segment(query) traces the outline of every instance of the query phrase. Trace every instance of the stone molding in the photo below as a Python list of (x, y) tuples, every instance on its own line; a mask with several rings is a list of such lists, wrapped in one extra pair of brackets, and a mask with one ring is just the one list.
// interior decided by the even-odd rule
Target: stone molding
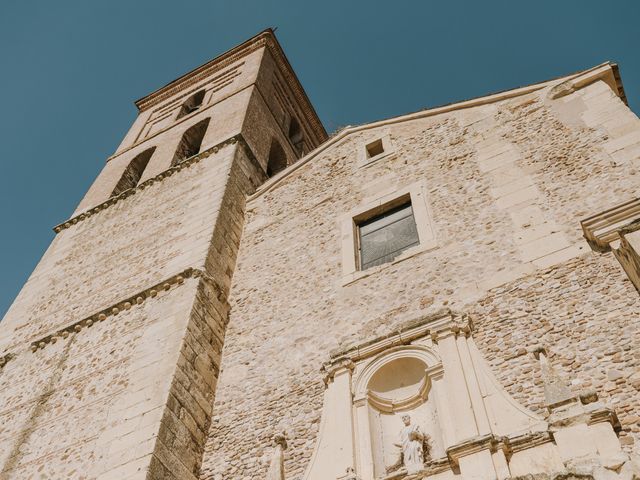
[(547, 419), (549, 431), (553, 432), (570, 426), (584, 424), (589, 425), (593, 425), (601, 423), (609, 423), (615, 431), (620, 430), (620, 424), (617, 416), (614, 410), (600, 403), (593, 403), (588, 407), (583, 407), (583, 403), (579, 398), (575, 397), (571, 401), (553, 409)]
[[(510, 458), (514, 453), (533, 448), (540, 445), (553, 442), (553, 436), (548, 432), (534, 432), (510, 437), (502, 437), (490, 434), (472, 438), (451, 447), (446, 452), (447, 456), (431, 460), (425, 463), (425, 469), (413, 478), (420, 479), (426, 478), (433, 474), (451, 470), (457, 470), (459, 467), (459, 461), (462, 457), (476, 453), (487, 449), (493, 453), (502, 450), (506, 458)], [(404, 478), (405, 473), (402, 470), (384, 478), (384, 480), (392, 480)]]
[(151, 186), (155, 183), (160, 182), (166, 178), (216, 153), (220, 150), (229, 145), (239, 144), (244, 148), (251, 161), (262, 169), (242, 134), (237, 134), (171, 167), (129, 189), (71, 218), (64, 222), (53, 227), (54, 232), (58, 233), (90, 217), (128, 197)]
[[(332, 351), (330, 360), (324, 363), (320, 370), (323, 375), (323, 380), (326, 387), (330, 384), (337, 373), (348, 370), (353, 371), (355, 367), (355, 362), (372, 357), (377, 354), (394, 348), (408, 345), (416, 339), (428, 336), (436, 343), (440, 339), (453, 335), (454, 336), (463, 335), (468, 338), (473, 329), (473, 323), (467, 314), (457, 314), (448, 309), (443, 309), (431, 315), (408, 321), (399, 327), (395, 332), (355, 345), (349, 346), (341, 350)], [(431, 368), (429, 374), (434, 378), (438, 377), (441, 373), (439, 368)]]
[(553, 442), (552, 432), (546, 431), (528, 433), (516, 436), (498, 436), (491, 434), (475, 437), (459, 443), (447, 449), (446, 454), (452, 468), (458, 468), (460, 458), (488, 449), (492, 454), (501, 449), (508, 460), (514, 453), (533, 448), (540, 445)]
[[(390, 266), (422, 253), (433, 250), (439, 246), (434, 226), (433, 217), (429, 204), (427, 183), (423, 180), (408, 184), (381, 195), (376, 195), (366, 199), (356, 207), (340, 215), (338, 220), (340, 232), (340, 239), (342, 259), (342, 275), (340, 281), (342, 287), (366, 277), (376, 274)], [(418, 244), (405, 250), (390, 261), (370, 268), (362, 269), (358, 247), (358, 225), (362, 222), (382, 213), (410, 201), (419, 240)]]
[(615, 431), (620, 431), (621, 425), (618, 419), (617, 415), (613, 409), (606, 407), (600, 407), (589, 412), (589, 417), (587, 423), (588, 425), (592, 425), (600, 423), (610, 423), (614, 430)]
[[(80, 320), (76, 321), (42, 337), (30, 342), (30, 348), (32, 352), (45, 348), (47, 345), (56, 343), (60, 339), (66, 339), (70, 334), (79, 333), (83, 328), (88, 328), (97, 323), (105, 321), (108, 317), (112, 317), (117, 315), (123, 311), (129, 310), (137, 305), (142, 305), (145, 301), (156, 297), (163, 292), (182, 285), (186, 279), (193, 278), (201, 278), (205, 281), (213, 286), (217, 293), (219, 300), (224, 301), (226, 298), (221, 288), (214, 279), (205, 272), (199, 269), (193, 268), (188, 268), (176, 274), (133, 295), (117, 302)], [(1, 358), (12, 357), (16, 355), (10, 353)]]
[(182, 90), (186, 89), (208, 77), (213, 73), (225, 68), (238, 60), (263, 47), (269, 51), (280, 71), (285, 78), (305, 116), (308, 120), (317, 138), (322, 139), (328, 138), (326, 131), (286, 57), (272, 30), (267, 29), (247, 41), (173, 81), (167, 85), (134, 102), (140, 112), (158, 104)]
[[(460, 318), (456, 317), (450, 309), (444, 309), (426, 317), (422, 317), (407, 322), (394, 332), (356, 345), (349, 346), (344, 349), (331, 352), (330, 360), (324, 363), (320, 369), (325, 385), (331, 383), (338, 372), (345, 370), (353, 371), (356, 362), (373, 356), (389, 349), (410, 344), (414, 340), (429, 335), (440, 335), (448, 331), (452, 334), (462, 331), (471, 331), (472, 325), (470, 319), (465, 315)], [(432, 371), (433, 375), (438, 375), (438, 371)]]
[(337, 365), (346, 360), (353, 362), (365, 359), (395, 346), (406, 345), (416, 339), (432, 334), (442, 334), (448, 331), (452, 333), (472, 330), (472, 323), (468, 315), (457, 314), (449, 309), (443, 309), (433, 314), (405, 322), (396, 331), (386, 335), (377, 337), (372, 340), (331, 352), (331, 359), (322, 366), (322, 371), (329, 372)]
[(355, 363), (351, 359), (347, 358), (340, 358), (330, 364), (326, 364), (321, 367), (321, 371), (324, 375), (323, 376), (323, 380), (326, 387), (333, 381), (336, 375), (341, 371), (353, 371), (355, 368)]
[(580, 221), (584, 236), (591, 248), (595, 251), (601, 253), (609, 252), (611, 249), (611, 243), (622, 238), (620, 236), (640, 228), (640, 224), (638, 221), (640, 217), (640, 197), (616, 206)]
[[(422, 345), (407, 345), (405, 346), (397, 346), (390, 348), (367, 364), (353, 381), (353, 397), (355, 403), (364, 400), (379, 410), (385, 412), (391, 412), (413, 408), (425, 402), (432, 386), (432, 378), (440, 378), (443, 373), (442, 359), (429, 347)], [(404, 358), (412, 358), (422, 360), (426, 366), (425, 375), (419, 386), (418, 390), (402, 398), (390, 398), (372, 391), (367, 387), (374, 374), (386, 365)]]
[(505, 448), (503, 439), (492, 434), (488, 434), (468, 439), (450, 447), (446, 451), (447, 457), (450, 463), (453, 468), (459, 468), (459, 459), (465, 456), (469, 455), (488, 449), (492, 452)]
[(436, 459), (432, 459), (426, 462), (422, 471), (416, 474), (408, 476), (405, 466), (392, 473), (381, 478), (381, 480), (418, 480), (425, 479), (433, 475), (451, 470), (450, 460), (446, 457), (441, 457)]
[(553, 435), (548, 431), (542, 431), (538, 432), (532, 432), (516, 436), (504, 437), (501, 440), (504, 446), (503, 450), (507, 459), (510, 459), (513, 454), (522, 451), (536, 447), (543, 444), (553, 442)]
[[(447, 471), (479, 479), (481, 471), (492, 478), (507, 478), (512, 460), (515, 469), (522, 469), (529, 459), (551, 455), (553, 468), (560, 468), (558, 462), (582, 456), (582, 450), (573, 448), (587, 435), (589, 439), (599, 438), (603, 448), (611, 452), (620, 451), (620, 445), (615, 433), (620, 427), (614, 412), (598, 401), (595, 392), (591, 391), (579, 396), (574, 395), (549, 405), (549, 415), (544, 418), (533, 414), (515, 402), (497, 381), (483, 359), (472, 337), (474, 326), (469, 315), (445, 309), (402, 324), (393, 333), (332, 352), (330, 360), (323, 365), (327, 386), (320, 430), (313, 453), (304, 478), (311, 480), (340, 477), (345, 468), (356, 468), (361, 478), (373, 478), (374, 474), (383, 480), (424, 479), (436, 473)], [(428, 398), (433, 399), (437, 422), (432, 430), (440, 440), (434, 450), (438, 456), (426, 462), (422, 471), (409, 475), (405, 469), (385, 475), (374, 460), (385, 453), (373, 440), (388, 431), (382, 427), (376, 431), (371, 430), (369, 420), (372, 413), (412, 412)], [(371, 388), (371, 379), (386, 367), (405, 358), (419, 359), (425, 366), (423, 379), (422, 370), (412, 378), (412, 388), (387, 396), (387, 390)], [(544, 374), (553, 373), (544, 347), (538, 346), (531, 352), (538, 357)], [(476, 420), (476, 428), (461, 428)], [(395, 384), (382, 382), (389, 390)]]
[(369, 403), (380, 411), (383, 412), (391, 413), (415, 407), (426, 401), (429, 392), (431, 388), (431, 379), (429, 375), (426, 375), (419, 387), (418, 391), (415, 395), (407, 397), (398, 401), (386, 398), (371, 391), (369, 391), (366, 397), (363, 397), (363, 400), (368, 400)]

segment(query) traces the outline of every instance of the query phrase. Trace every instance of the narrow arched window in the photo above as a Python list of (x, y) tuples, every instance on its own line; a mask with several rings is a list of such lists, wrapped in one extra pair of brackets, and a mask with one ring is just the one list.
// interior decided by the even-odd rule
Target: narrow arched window
[(272, 177), (287, 167), (287, 162), (286, 155), (282, 147), (279, 142), (275, 139), (273, 139), (271, 145), (268, 159), (267, 168), (267, 173), (268, 177)]
[(111, 196), (119, 195), (121, 193), (136, 186), (140, 180), (145, 169), (156, 147), (152, 147), (138, 154), (127, 166), (112, 193)]
[(177, 120), (187, 115), (200, 108), (203, 102), (205, 94), (205, 90), (200, 90), (191, 96), (183, 103), (179, 112), (176, 118)]
[(176, 165), (186, 159), (199, 153), (201, 145), (209, 123), (210, 118), (203, 120), (192, 126), (184, 133), (172, 160), (172, 165)]
[(302, 130), (300, 125), (296, 118), (292, 117), (289, 125), (288, 134), (289, 139), (298, 155), (301, 155), (303, 151), (304, 139)]

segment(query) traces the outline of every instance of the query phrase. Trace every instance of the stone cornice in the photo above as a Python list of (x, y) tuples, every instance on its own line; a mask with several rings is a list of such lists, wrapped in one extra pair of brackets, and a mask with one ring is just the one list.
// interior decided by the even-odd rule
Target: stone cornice
[(446, 453), (452, 465), (458, 467), (460, 458), (466, 456), (488, 449), (493, 452), (497, 451), (499, 447), (503, 447), (504, 443), (502, 437), (498, 437), (492, 434), (482, 435), (483, 436), (474, 437), (447, 448)]
[(458, 467), (460, 458), (488, 449), (492, 452), (502, 450), (506, 457), (510, 458), (514, 453), (532, 448), (547, 443), (553, 442), (553, 437), (551, 432), (547, 431), (538, 431), (516, 436), (499, 436), (492, 434), (488, 434), (471, 438), (450, 447), (446, 450), (447, 455), (453, 467)]
[(144, 111), (158, 104), (179, 92), (186, 89), (203, 80), (214, 73), (223, 69), (255, 51), (267, 45), (266, 36), (268, 32), (262, 32), (256, 36), (187, 73), (179, 77), (166, 85), (151, 93), (135, 101), (134, 103), (140, 112)]
[[(524, 450), (536, 447), (543, 444), (553, 442), (553, 438), (550, 432), (544, 431), (532, 432), (517, 436), (506, 437), (489, 434), (472, 438), (461, 442), (448, 448), (446, 452), (446, 457), (442, 457), (425, 462), (425, 466), (424, 470), (417, 474), (413, 479), (424, 479), (436, 473), (459, 468), (459, 459), (465, 456), (473, 454), (486, 449), (495, 452), (501, 449), (508, 459), (515, 453)], [(406, 470), (403, 468), (384, 477), (383, 480), (400, 480), (406, 476)]]
[[(433, 475), (451, 470), (450, 460), (446, 457), (441, 457), (436, 459), (432, 459), (425, 462), (423, 470), (416, 474), (407, 477), (407, 472), (405, 466), (385, 476), (381, 477), (381, 480), (402, 480), (406, 479), (417, 480), (425, 479)], [(340, 480), (340, 476), (338, 480)]]
[[(353, 370), (356, 362), (373, 356), (391, 348), (406, 345), (417, 339), (428, 336), (435, 342), (447, 336), (469, 335), (474, 327), (468, 315), (454, 314), (450, 309), (443, 309), (431, 315), (406, 322), (393, 332), (353, 346), (349, 346), (344, 349), (333, 351), (329, 360), (323, 364), (320, 370), (326, 386), (332, 381), (336, 374), (342, 370)], [(436, 367), (430, 374), (434, 375), (441, 374)]]
[(592, 249), (597, 252), (604, 253), (611, 250), (611, 243), (620, 240), (621, 236), (636, 230), (640, 227), (640, 197), (616, 206), (580, 221), (584, 236)]
[(344, 362), (354, 362), (372, 356), (379, 352), (398, 345), (405, 345), (413, 340), (428, 335), (434, 327), (435, 324), (446, 323), (453, 319), (453, 313), (448, 308), (437, 312), (431, 315), (406, 322), (396, 330), (386, 335), (380, 336), (368, 341), (331, 352), (331, 358), (328, 362), (324, 364), (323, 369), (329, 371)]
[(617, 416), (614, 410), (605, 406), (600, 406), (602, 407), (591, 409), (593, 410), (588, 411), (589, 417), (587, 424), (591, 425), (601, 423), (610, 423), (614, 430), (620, 430), (621, 425)]
[(327, 137), (326, 131), (293, 70), (274, 34), (271, 29), (267, 29), (252, 38), (171, 82), (165, 86), (134, 102), (139, 111), (143, 111), (165, 100), (180, 91), (186, 89), (253, 52), (264, 47), (270, 52), (292, 91), (300, 108), (320, 142), (324, 141)]
[(547, 443), (553, 442), (553, 435), (548, 431), (542, 431), (538, 432), (531, 432), (520, 435), (508, 437), (504, 437), (501, 439), (504, 446), (503, 450), (507, 458), (509, 458), (515, 453), (532, 448)]
[[(193, 278), (201, 278), (213, 287), (217, 294), (218, 300), (225, 301), (225, 296), (223, 290), (214, 279), (205, 272), (199, 269), (193, 268), (187, 268), (187, 269), (145, 289), (123, 299), (84, 318), (69, 324), (57, 330), (30, 342), (30, 348), (32, 352), (45, 348), (47, 345), (55, 343), (60, 339), (66, 339), (70, 334), (77, 333), (97, 323), (102, 322), (109, 318), (142, 304), (147, 300), (155, 298), (164, 292), (182, 285), (186, 279)], [(7, 354), (4, 358), (13, 354)]]
[(129, 189), (71, 218), (64, 222), (53, 227), (54, 232), (58, 233), (108, 208), (122, 200), (141, 191), (155, 183), (160, 182), (166, 178), (216, 153), (221, 149), (229, 145), (235, 145), (236, 143), (243, 147), (251, 160), (256, 166), (259, 166), (258, 162), (246, 141), (240, 133), (233, 136), (167, 169), (155, 176), (140, 183), (135, 187)]

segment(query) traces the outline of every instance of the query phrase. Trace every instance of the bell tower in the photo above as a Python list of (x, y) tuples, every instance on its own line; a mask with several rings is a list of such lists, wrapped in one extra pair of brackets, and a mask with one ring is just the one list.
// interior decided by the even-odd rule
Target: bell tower
[(328, 138), (324, 129), (271, 30), (267, 30), (135, 102), (140, 112), (126, 135), (70, 218), (54, 228), (57, 235), (0, 324), (0, 479), (46, 478), (147, 479), (197, 480), (213, 404), (229, 308), (227, 298), (244, 221), (245, 200), (255, 189)]

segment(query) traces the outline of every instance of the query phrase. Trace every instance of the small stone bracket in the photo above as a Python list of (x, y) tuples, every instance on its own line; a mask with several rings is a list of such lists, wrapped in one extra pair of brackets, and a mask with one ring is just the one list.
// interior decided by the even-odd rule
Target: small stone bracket
[(492, 434), (488, 434), (469, 439), (456, 445), (450, 447), (445, 451), (450, 463), (454, 469), (459, 469), (459, 458), (488, 449), (493, 453), (499, 449), (505, 449), (505, 444), (502, 437), (499, 437)]
[(287, 449), (288, 445), (286, 440), (286, 436), (284, 432), (283, 433), (279, 433), (275, 435), (274, 435), (273, 439), (272, 439), (275, 446), (279, 445), (282, 449), (283, 451)]
[(11, 360), (15, 357), (15, 354), (9, 353), (6, 354), (0, 357), (0, 369), (1, 369)]

